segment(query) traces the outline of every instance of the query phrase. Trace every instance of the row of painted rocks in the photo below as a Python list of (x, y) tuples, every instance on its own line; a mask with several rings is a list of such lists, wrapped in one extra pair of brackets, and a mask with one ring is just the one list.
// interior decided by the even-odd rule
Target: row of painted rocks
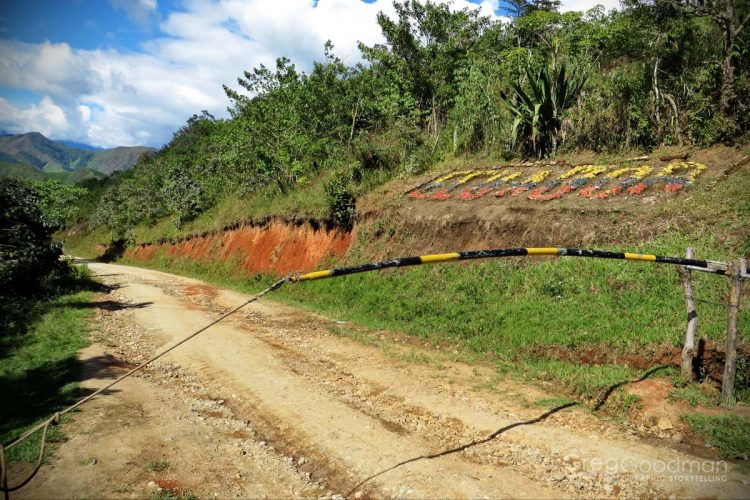
[(620, 194), (639, 195), (652, 186), (662, 185), (665, 192), (677, 191), (693, 183), (706, 169), (705, 165), (690, 161), (672, 162), (658, 171), (654, 167), (647, 165), (632, 167), (619, 167), (612, 165), (584, 165), (570, 166), (560, 175), (552, 176), (555, 164), (529, 175), (524, 175), (525, 166), (515, 165), (485, 169), (455, 171), (436, 178), (410, 191), (407, 196), (413, 199), (445, 200), (455, 198), (463, 200), (473, 200), (491, 194), (499, 198), (527, 193), (527, 198), (534, 201), (546, 201), (558, 199), (573, 191), (578, 191), (579, 195), (586, 198), (601, 199)]

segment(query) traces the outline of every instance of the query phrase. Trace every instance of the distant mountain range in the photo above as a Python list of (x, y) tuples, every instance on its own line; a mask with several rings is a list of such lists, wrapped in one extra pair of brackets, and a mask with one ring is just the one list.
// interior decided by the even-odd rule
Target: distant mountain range
[(41, 178), (48, 174), (63, 174), (45, 176), (50, 178), (71, 177), (65, 174), (75, 174), (76, 179), (107, 176), (114, 172), (130, 169), (143, 154), (157, 151), (153, 148), (137, 146), (133, 147), (119, 147), (108, 149), (102, 149), (71, 141), (54, 141), (36, 132), (15, 135), (0, 135), (0, 176), (32, 178)]

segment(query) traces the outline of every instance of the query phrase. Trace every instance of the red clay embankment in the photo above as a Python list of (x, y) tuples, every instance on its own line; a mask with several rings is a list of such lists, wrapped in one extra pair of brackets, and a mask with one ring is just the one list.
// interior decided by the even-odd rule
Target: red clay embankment
[(197, 262), (236, 261), (239, 269), (249, 274), (264, 273), (284, 274), (296, 271), (306, 272), (318, 267), (325, 260), (333, 257), (340, 258), (346, 254), (352, 243), (352, 233), (339, 229), (332, 229), (308, 223), (297, 225), (276, 221), (261, 225), (247, 224), (220, 231), (188, 236), (179, 240), (148, 244), (142, 244), (126, 249), (125, 256), (135, 261), (148, 261), (158, 254), (177, 259), (189, 259)]

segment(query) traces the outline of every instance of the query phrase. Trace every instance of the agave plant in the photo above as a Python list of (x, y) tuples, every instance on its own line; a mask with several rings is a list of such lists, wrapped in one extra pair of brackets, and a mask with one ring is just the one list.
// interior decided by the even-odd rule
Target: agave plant
[(521, 143), (525, 155), (535, 155), (540, 158), (557, 149), (557, 139), (561, 126), (563, 112), (572, 105), (586, 81), (586, 76), (567, 75), (564, 62), (558, 68), (543, 67), (536, 77), (530, 68), (526, 68), (530, 92), (525, 91), (520, 85), (512, 82), (509, 84), (514, 93), (510, 97), (501, 91), (502, 99), (515, 118), (512, 129), (512, 149)]

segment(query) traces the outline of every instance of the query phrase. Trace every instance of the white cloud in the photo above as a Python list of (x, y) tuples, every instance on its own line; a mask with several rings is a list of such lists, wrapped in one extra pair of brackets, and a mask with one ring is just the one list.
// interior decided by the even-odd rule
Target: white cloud
[(59, 98), (88, 92), (98, 83), (87, 75), (87, 63), (65, 43), (53, 44), (48, 42), (37, 44), (0, 40), (0, 85), (28, 89)]
[(580, 11), (585, 12), (597, 5), (601, 5), (608, 11), (614, 9), (619, 9), (621, 5), (621, 1), (619, 0), (575, 0), (562, 0), (560, 9), (562, 12), (573, 11)]
[(143, 27), (147, 27), (156, 16), (157, 12), (157, 4), (156, 0), (109, 0), (110, 4), (117, 8), (124, 10), (127, 16), (130, 20)]
[(9, 132), (19, 133), (33, 131), (37, 131), (45, 135), (55, 135), (59, 133), (64, 133), (70, 128), (64, 110), (49, 97), (44, 97), (38, 105), (33, 105), (26, 109), (19, 109), (7, 102), (4, 98), (0, 97), (0, 128)]
[[(179, 11), (171, 12), (159, 25), (161, 34), (147, 42), (136, 53), (113, 50), (78, 50), (64, 43), (29, 43), (0, 41), (0, 85), (36, 91), (46, 97), (38, 104), (20, 110), (4, 100), (0, 104), (0, 126), (9, 131), (38, 130), (55, 138), (68, 138), (102, 146), (146, 144), (157, 146), (168, 140), (173, 132), (191, 115), (205, 109), (218, 116), (225, 116), (228, 102), (220, 85), (235, 86), (237, 77), (260, 64), (272, 65), (277, 57), (287, 56), (302, 69), (309, 69), (313, 60), (321, 58), (325, 41), (329, 39), (334, 43), (335, 53), (351, 64), (359, 61), (358, 40), (370, 45), (383, 41), (375, 18), (379, 11), (395, 15), (391, 0), (378, 0), (371, 4), (355, 0), (319, 0), (316, 6), (309, 0), (184, 0)], [(109, 0), (136, 22), (147, 22), (156, 15), (156, 0)], [(480, 4), (454, 0), (453, 9), (468, 7), (493, 17), (500, 0), (485, 0)]]
[(89, 106), (85, 105), (80, 105), (78, 108), (81, 118), (82, 121), (86, 123), (91, 121), (91, 109)]

